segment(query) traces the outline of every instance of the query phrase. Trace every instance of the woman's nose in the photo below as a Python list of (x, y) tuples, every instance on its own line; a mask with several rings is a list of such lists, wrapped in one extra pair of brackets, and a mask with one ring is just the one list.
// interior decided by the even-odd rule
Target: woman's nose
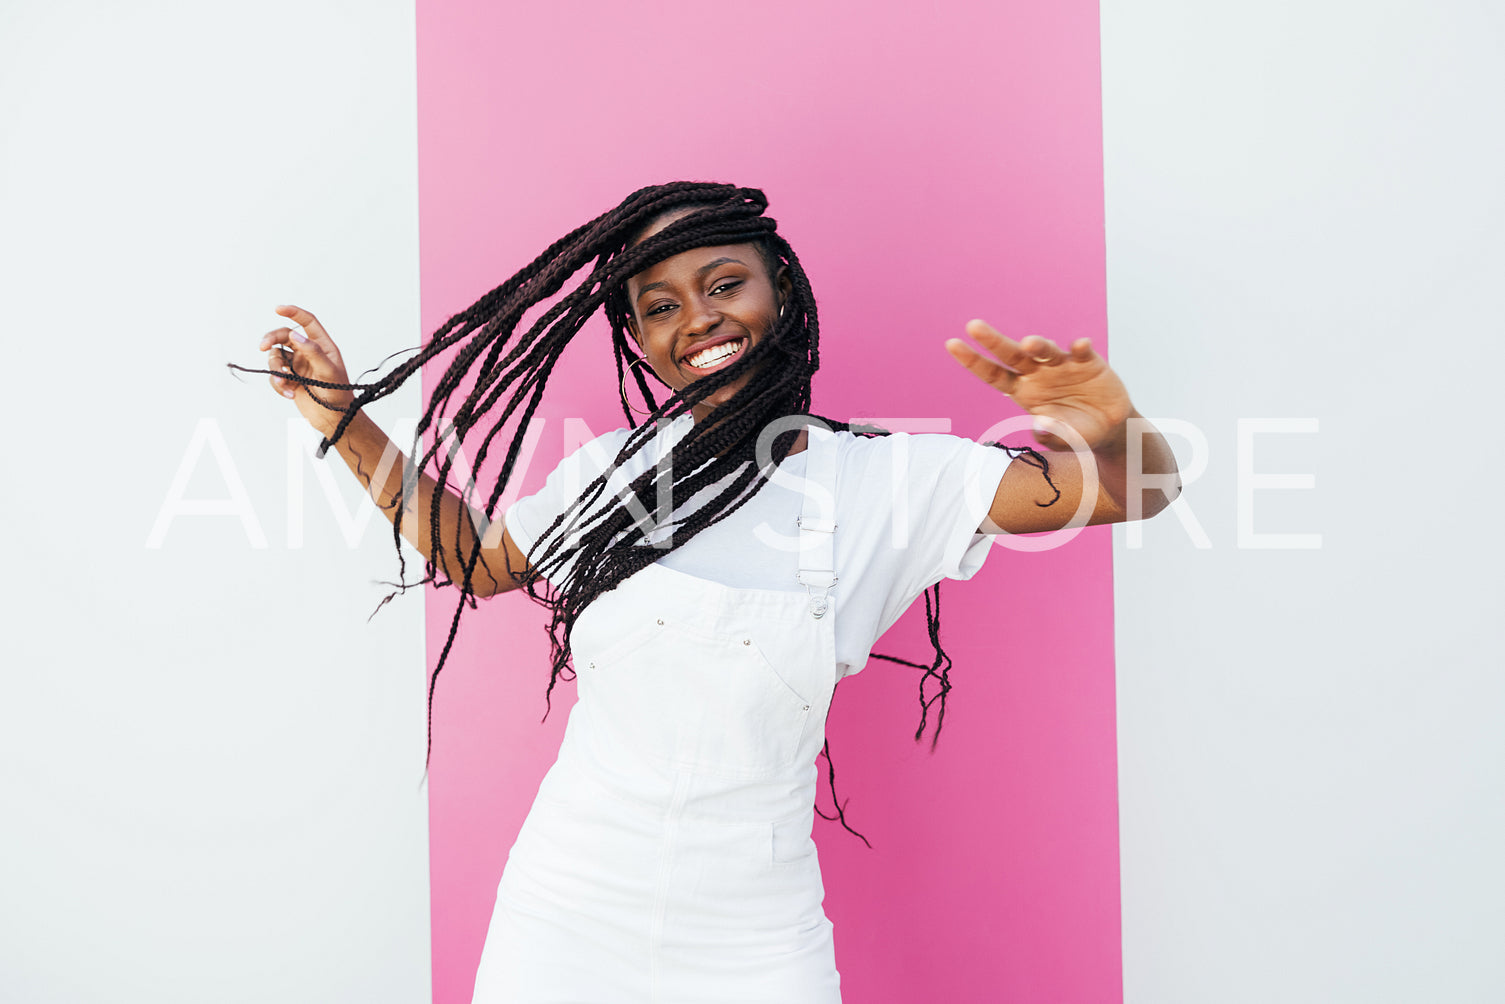
[(709, 302), (697, 299), (687, 302), (681, 314), (683, 332), (687, 334), (703, 334), (714, 328), (721, 321), (721, 315)]

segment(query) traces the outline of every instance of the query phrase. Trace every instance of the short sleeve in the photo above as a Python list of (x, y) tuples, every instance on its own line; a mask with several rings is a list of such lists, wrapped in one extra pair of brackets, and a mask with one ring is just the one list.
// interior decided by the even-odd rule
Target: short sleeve
[[(968, 579), (979, 570), (992, 547), (990, 537), (977, 531), (990, 510), (999, 484), (1012, 458), (1006, 451), (959, 437), (923, 434), (909, 436), (909, 476), (902, 481), (910, 488), (908, 512), (911, 560), (905, 564), (911, 575), (906, 588), (913, 596), (945, 578)], [(905, 458), (895, 457), (895, 464), (902, 464)]]
[[(585, 444), (564, 459), (548, 477), (542, 489), (536, 493), (517, 500), (504, 511), (504, 524), (513, 540), (524, 553), (531, 556), (543, 535), (555, 521), (612, 462), (630, 434), (629, 430), (617, 429)], [(567, 541), (566, 548), (572, 548), (577, 541)], [(550, 581), (560, 575), (556, 571)]]
[(979, 532), (1012, 457), (1007, 451), (951, 435), (895, 433), (879, 437), (851, 437), (838, 470), (837, 572), (841, 575), (838, 629), (849, 632), (845, 645), (838, 643), (845, 675), (861, 671), (876, 640), (891, 627), (927, 588), (946, 578), (967, 579), (978, 573), (992, 547), (992, 538)]
[(873, 639), (885, 631), (926, 588), (946, 578), (966, 579), (977, 573), (992, 547), (991, 538), (977, 531), (991, 507), (998, 485), (1012, 458), (1007, 452), (952, 435), (898, 433), (853, 442), (849, 462), (843, 462), (838, 490), (850, 503), (848, 525), (857, 535), (847, 543), (859, 549), (847, 566), (862, 579), (848, 602), (855, 599), (871, 625)]

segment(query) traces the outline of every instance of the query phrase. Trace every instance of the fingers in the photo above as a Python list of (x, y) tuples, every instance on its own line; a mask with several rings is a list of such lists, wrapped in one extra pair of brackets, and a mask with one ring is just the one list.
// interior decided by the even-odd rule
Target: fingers
[(953, 338), (946, 341), (946, 348), (955, 359), (976, 376), (1006, 395), (1012, 393), (1018, 374), (1007, 368), (981, 355), (960, 339)]
[(1029, 336), (1020, 343), (1022, 350), (1028, 353), (1031, 362), (1039, 366), (1047, 366), (1059, 364), (1066, 356), (1052, 341), (1036, 336)]
[(299, 327), (279, 327), (262, 336), (258, 347), (266, 353), (270, 384), (276, 392), (297, 402), (300, 409), (316, 428), (322, 429), (330, 412), (353, 414), (351, 407), (355, 399), (344, 364), (327, 332), (313, 314), (297, 306), (283, 305), (275, 308), (277, 313)]
[[(323, 326), (312, 313), (294, 305), (279, 305), (274, 311), (300, 326), (278, 328), (266, 333), (258, 344), (260, 349), (275, 354), (279, 349), (284, 354), (275, 362), (269, 356), (269, 369), (291, 369), (296, 373), (324, 378), (343, 379), (343, 365), (337, 348)], [(297, 385), (294, 381), (278, 380), (274, 378), (274, 387), (291, 398)], [(275, 363), (283, 360), (287, 363), (280, 366)]]
[(292, 383), (274, 375), (280, 372), (287, 372), (291, 369), (288, 357), (293, 351), (287, 347), (291, 339), (290, 329), (281, 328), (265, 333), (258, 344), (258, 349), (267, 353), (266, 362), (267, 368), (275, 374), (269, 377), (269, 383), (276, 392), (288, 398), (295, 398), (295, 389)]
[(302, 328), (307, 337), (300, 339), (295, 331), (293, 335), (294, 340), (311, 342), (317, 346), (332, 359), (338, 359), (338, 349), (326, 330), (312, 313), (296, 305), (280, 305), (275, 308), (276, 313), (287, 318)]
[(275, 346), (279, 345), (292, 347), (299, 343), (295, 339), (293, 330), (288, 328), (278, 328), (263, 335), (258, 348), (263, 351), (269, 351)]
[(1019, 343), (1008, 338), (980, 319), (975, 319), (967, 323), (965, 330), (1001, 362), (1012, 369), (1017, 370), (1028, 358)]
[(967, 323), (966, 330), (1006, 366), (1020, 375), (1031, 373), (1043, 366), (1056, 365), (1067, 357), (1052, 341), (1038, 336), (1028, 336), (1017, 342), (1008, 338), (980, 319), (975, 319)]
[(276, 313), (289, 319), (303, 328), (313, 337), (321, 336), (327, 338), (328, 334), (314, 315), (310, 312), (294, 305), (280, 305), (274, 308)]
[(1020, 346), (1030, 357), (1030, 361), (1041, 367), (1056, 365), (1069, 361), (1076, 362), (1087, 362), (1095, 356), (1089, 338), (1079, 338), (1072, 343), (1069, 349), (1063, 350), (1050, 340), (1036, 336), (1030, 336), (1021, 341)]
[(1035, 335), (1027, 336), (1017, 342), (1008, 338), (979, 318), (967, 323), (966, 331), (986, 348), (1001, 362), (1010, 369), (1021, 375), (1033, 372), (1040, 368), (1057, 365), (1067, 361), (1086, 362), (1096, 357), (1089, 338), (1079, 338), (1072, 343), (1069, 349), (1063, 349), (1050, 339)]
[[(311, 376), (322, 372), (324, 354), (312, 338), (304, 336), (296, 329), (280, 328), (266, 333), (260, 341), (259, 348), (267, 353), (267, 368), (275, 373), (292, 373)], [(295, 398), (300, 383), (273, 375), (269, 378), (274, 390), (288, 398)]]
[(275, 374), (292, 372), (291, 362), (293, 355), (292, 351), (280, 345), (276, 345), (267, 353), (267, 368), (273, 371), (274, 375), (269, 377), (269, 381), (273, 389), (283, 396), (292, 399), (296, 397), (296, 383), (282, 378)]

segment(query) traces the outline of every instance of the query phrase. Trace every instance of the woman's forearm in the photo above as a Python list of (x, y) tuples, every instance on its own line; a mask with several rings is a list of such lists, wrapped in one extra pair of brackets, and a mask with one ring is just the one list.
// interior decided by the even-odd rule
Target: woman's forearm
[[(405, 456), (390, 439), (364, 412), (358, 412), (334, 447), (389, 522), (399, 522), (399, 533), (429, 560), (434, 560), (435, 552), (431, 526), (434, 505), (439, 506), (440, 542), (438, 565), (442, 573), (458, 584), (464, 580), (464, 566), (478, 538), (471, 510), (455, 492), (440, 489), (433, 477), (419, 472), (408, 496), (399, 507), (406, 464)], [(472, 582), (476, 596), (488, 596), (505, 589), (491, 569), (484, 551), (476, 562)]]
[[(1136, 410), (1103, 442), (1094, 447), (1093, 454), (1097, 467), (1100, 489), (1124, 515), (1124, 519), (1148, 518), (1160, 512), (1180, 493), (1180, 483), (1176, 459), (1162, 434)], [(1138, 437), (1140, 447), (1137, 465), (1132, 461), (1131, 437)]]

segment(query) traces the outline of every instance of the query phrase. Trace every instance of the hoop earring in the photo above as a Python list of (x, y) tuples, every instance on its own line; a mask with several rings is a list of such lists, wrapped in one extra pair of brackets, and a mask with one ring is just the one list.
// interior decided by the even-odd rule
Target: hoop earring
[(641, 357), (636, 357), (632, 361), (624, 370), (621, 382), (621, 390), (623, 402), (632, 413), (644, 415), (651, 415), (652, 411), (641, 411), (632, 406), (628, 393), (626, 383), (629, 373), (640, 363), (646, 363), (646, 360)]

